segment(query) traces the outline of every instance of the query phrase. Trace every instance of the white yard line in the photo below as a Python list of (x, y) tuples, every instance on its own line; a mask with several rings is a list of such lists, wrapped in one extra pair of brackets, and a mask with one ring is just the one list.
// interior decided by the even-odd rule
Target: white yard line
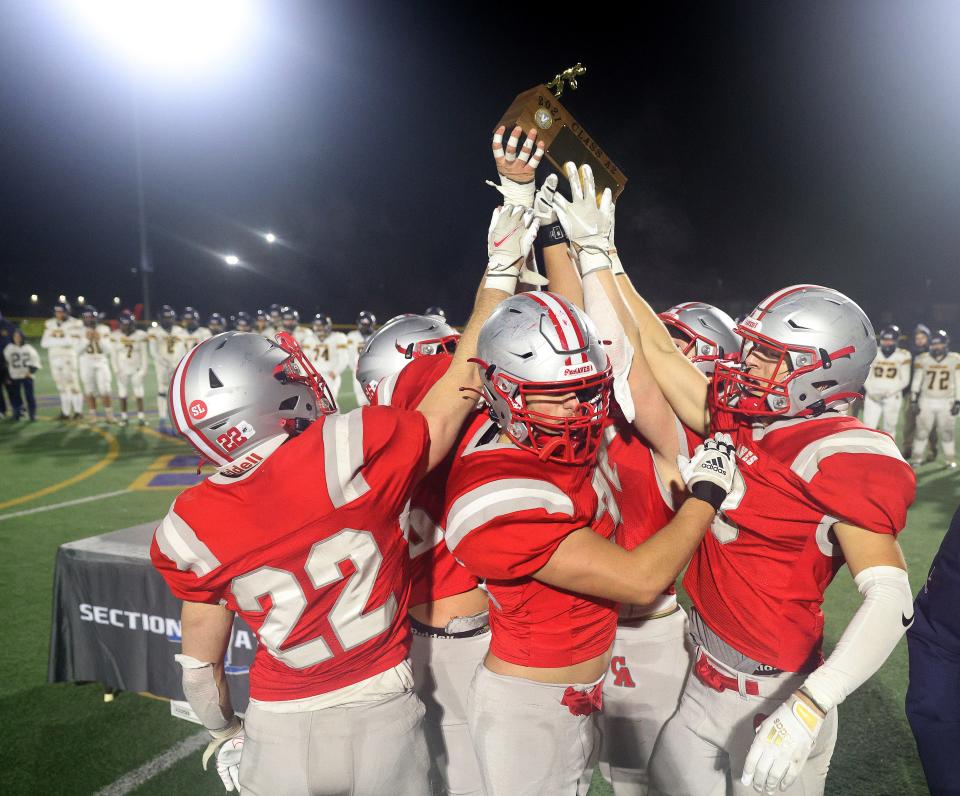
[(72, 506), (95, 501), (128, 493), (132, 490), (126, 489), (122, 489), (62, 502), (4, 514), (0, 514), (0, 522), (10, 519)]
[[(96, 792), (95, 796), (123, 796), (137, 789), (146, 782), (174, 765), (184, 758), (198, 751), (206, 746), (210, 739), (208, 731), (202, 730), (186, 738), (141, 766), (127, 773), (111, 784)], [(197, 766), (199, 776), (200, 770), (200, 763), (198, 759)]]

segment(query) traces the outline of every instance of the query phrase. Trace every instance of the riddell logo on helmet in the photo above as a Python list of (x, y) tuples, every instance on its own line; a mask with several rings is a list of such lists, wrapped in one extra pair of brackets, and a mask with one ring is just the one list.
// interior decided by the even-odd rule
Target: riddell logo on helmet
[(200, 400), (194, 400), (189, 406), (189, 412), (192, 419), (197, 420), (201, 420), (207, 415), (208, 409), (204, 401)]
[(565, 366), (563, 376), (570, 376), (579, 375), (591, 372), (594, 370), (594, 365), (589, 363), (576, 368), (566, 367)]

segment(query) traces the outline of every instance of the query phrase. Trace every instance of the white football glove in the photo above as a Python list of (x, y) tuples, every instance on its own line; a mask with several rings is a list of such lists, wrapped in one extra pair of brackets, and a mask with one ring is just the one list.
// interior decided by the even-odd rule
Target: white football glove
[(552, 173), (544, 181), (541, 187), (537, 192), (533, 206), (535, 216), (540, 223), (541, 228), (556, 223), (558, 219), (554, 206), (554, 201), (557, 189), (559, 179), (557, 175)]
[(548, 280), (535, 272), (525, 268), (526, 260), (532, 249), (539, 225), (532, 211), (520, 206), (505, 205), (494, 210), (488, 232), (488, 263), (484, 287), (497, 289), (511, 294), (515, 292), (517, 280), (533, 285), (546, 285)]
[(611, 191), (605, 188), (598, 204), (592, 170), (589, 165), (581, 166), (579, 172), (573, 163), (567, 162), (564, 167), (571, 189), (572, 199), (568, 200), (558, 192), (554, 197), (553, 205), (558, 219), (565, 231), (582, 277), (595, 270), (609, 269), (613, 266), (608, 252), (610, 231), (613, 224), (614, 208)]
[(207, 746), (202, 759), (203, 769), (207, 770), (209, 760), (216, 753), (216, 768), (227, 792), (240, 791), (239, 774), (239, 769), (245, 737), (242, 723), (238, 722), (237, 727), (232, 730), (233, 734), (220, 738), (214, 737)]
[(745, 484), (736, 463), (735, 446), (729, 434), (716, 433), (713, 438), (708, 438), (695, 450), (691, 459), (678, 455), (678, 465), (684, 482), (692, 495), (711, 504), (716, 511), (731, 510), (740, 504), (745, 490)]
[(812, 750), (825, 719), (794, 693), (789, 698), (761, 724), (747, 756), (741, 779), (743, 785), (752, 786), (756, 792), (772, 794), (778, 789), (785, 790), (795, 781)]

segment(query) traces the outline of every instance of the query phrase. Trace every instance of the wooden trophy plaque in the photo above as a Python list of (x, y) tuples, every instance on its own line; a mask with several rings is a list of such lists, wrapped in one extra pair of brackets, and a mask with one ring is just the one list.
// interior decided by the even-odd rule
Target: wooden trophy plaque
[(594, 139), (559, 101), (567, 82), (574, 91), (577, 87), (577, 78), (587, 70), (580, 63), (558, 74), (550, 83), (534, 87), (517, 96), (496, 126), (506, 126), (508, 133), (518, 123), (525, 132), (533, 127), (538, 131), (538, 140), (545, 144), (545, 157), (562, 177), (564, 163), (571, 162), (577, 165), (589, 164), (593, 172), (598, 193), (609, 187), (615, 200), (624, 189), (627, 178), (600, 147)]

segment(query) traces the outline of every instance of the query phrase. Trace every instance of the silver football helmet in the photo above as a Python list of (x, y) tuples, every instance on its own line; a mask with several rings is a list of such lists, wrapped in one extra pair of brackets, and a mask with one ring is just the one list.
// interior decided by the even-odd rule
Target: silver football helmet
[[(609, 360), (592, 322), (584, 313), (560, 296), (547, 292), (527, 292), (512, 297), (501, 303), (481, 329), (475, 362), (480, 366), (484, 397), (489, 404), (491, 416), (517, 446), (537, 454), (540, 459), (576, 464), (592, 461), (601, 442), (603, 425), (608, 413), (612, 378)], [(559, 398), (573, 393), (579, 404), (571, 416), (556, 416), (529, 408), (531, 396)]]
[(713, 373), (715, 360), (737, 356), (741, 347), (741, 340), (735, 331), (736, 323), (726, 312), (714, 306), (701, 302), (687, 302), (674, 306), (658, 315), (678, 345), (678, 349), (704, 373), (708, 375)]
[(399, 372), (412, 360), (445, 352), (452, 353), (460, 336), (457, 331), (438, 318), (412, 314), (404, 314), (391, 319), (367, 339), (359, 355), (357, 367), (357, 378), (368, 399), (373, 403), (378, 383), (383, 379)]
[[(868, 317), (856, 303), (836, 290), (814, 285), (797, 285), (780, 290), (763, 300), (736, 328), (744, 341), (740, 362), (717, 361), (713, 385), (716, 404), (740, 414), (756, 416), (797, 416), (816, 415), (837, 404), (847, 403), (859, 395), (877, 350), (873, 327)], [(785, 376), (766, 380), (748, 371), (747, 358), (756, 346), (780, 358), (774, 373), (784, 368)]]
[(183, 358), (174, 372), (169, 392), (170, 413), (177, 429), (202, 456), (221, 467), (244, 456), (250, 449), (281, 434), (296, 435), (320, 415), (336, 412), (336, 404), (323, 378), (313, 367), (291, 335), (280, 332), (275, 343), (255, 333), (229, 331), (205, 340)]

